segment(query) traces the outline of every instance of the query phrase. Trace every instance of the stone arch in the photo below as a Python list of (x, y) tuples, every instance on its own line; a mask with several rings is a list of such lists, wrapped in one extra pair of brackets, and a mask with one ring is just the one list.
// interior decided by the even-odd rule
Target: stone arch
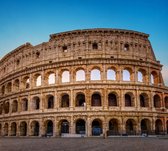
[(40, 108), (40, 98), (38, 96), (34, 96), (32, 100), (32, 110), (39, 110)]
[(135, 135), (136, 133), (136, 123), (134, 119), (128, 119), (126, 122), (126, 133), (129, 135)]
[(93, 82), (93, 80), (101, 80), (101, 72), (100, 68), (95, 67), (91, 70), (90, 75), (91, 73), (90, 78)]
[(63, 120), (59, 121), (59, 126), (58, 124), (59, 127), (60, 135), (64, 133), (69, 133), (69, 129), (70, 125), (69, 121), (65, 119), (61, 119)]
[(77, 93), (76, 97), (75, 101), (76, 99), (75, 105), (78, 107), (84, 106), (85, 104), (85, 94), (81, 92), (79, 93)]
[(13, 136), (16, 136), (17, 132), (17, 126), (16, 122), (12, 122), (11, 125), (11, 134), (9, 135)]
[(148, 119), (142, 119), (141, 122), (141, 133), (144, 133), (149, 134), (151, 131), (151, 121)]
[(156, 71), (152, 71), (150, 75), (150, 80), (151, 84), (158, 84), (159, 82), (159, 77), (157, 72)]
[(156, 108), (160, 108), (161, 106), (161, 99), (159, 95), (157, 94), (155, 94), (153, 98), (154, 107)]
[(4, 126), (4, 136), (8, 136), (8, 131), (9, 127), (8, 123), (5, 123)]
[(137, 81), (140, 82), (146, 82), (146, 71), (143, 69), (139, 69), (137, 73)]
[(46, 96), (46, 108), (49, 109), (53, 109), (54, 107), (54, 96), (50, 94)]
[(19, 89), (20, 84), (20, 80), (18, 79), (16, 79), (13, 84), (13, 89), (16, 91), (20, 90)]
[(5, 93), (5, 88), (4, 84), (1, 88), (1, 94), (4, 95)]
[(34, 82), (36, 87), (43, 85), (42, 84), (42, 78), (41, 74), (37, 73), (39, 74), (35, 74), (34, 77)]
[(28, 99), (27, 98), (23, 98), (21, 101), (21, 110), (24, 111), (28, 111)]
[(99, 119), (97, 118), (93, 120), (92, 123), (92, 135), (95, 136), (100, 136), (102, 133), (103, 126), (102, 125), (102, 121)]
[(10, 81), (8, 84), (7, 82), (6, 91), (8, 93), (12, 92), (12, 83)]
[(81, 119), (77, 119), (76, 122), (75, 126), (76, 124), (76, 134), (85, 134), (86, 132), (86, 124), (85, 120)]
[(118, 97), (116, 93), (114, 92), (112, 92), (108, 94), (108, 105), (111, 106), (118, 106)]
[(56, 80), (55, 77), (55, 73), (51, 71), (46, 74), (47, 80), (47, 84), (52, 85), (50, 84), (55, 84)]
[(133, 107), (134, 105), (134, 97), (132, 92), (127, 92), (125, 95), (125, 107)]
[(109, 129), (108, 134), (109, 135), (119, 135), (119, 123), (118, 119), (113, 118), (111, 119), (110, 120), (108, 124)]
[(85, 73), (84, 69), (80, 68), (76, 70), (76, 81), (85, 81)]
[(2, 124), (0, 122), (0, 136), (2, 136)]
[(158, 119), (155, 121), (155, 134), (160, 135), (158, 134), (163, 134), (163, 125), (162, 120)]
[(38, 121), (34, 120), (35, 121), (32, 121), (30, 126), (31, 128), (31, 135), (34, 136), (39, 136), (40, 132), (40, 125)]
[(114, 68), (111, 68), (107, 69), (107, 80), (116, 80), (116, 69)]
[(140, 107), (149, 107), (149, 98), (147, 94), (146, 93), (142, 93), (139, 95)]
[(99, 92), (95, 92), (92, 94), (91, 101), (91, 106), (101, 106), (102, 104), (101, 100), (101, 96)]
[(66, 70), (62, 71), (61, 80), (62, 78), (62, 83), (70, 82), (70, 71), (69, 70)]
[(168, 109), (168, 96), (166, 96), (164, 100), (165, 102), (165, 108)]
[(0, 116), (3, 112), (3, 104), (0, 104)]
[(54, 124), (52, 120), (47, 120), (45, 123), (45, 134), (48, 135), (53, 136)]
[(30, 80), (29, 76), (25, 76), (23, 79), (23, 84), (25, 89), (29, 89), (30, 87)]
[(66, 94), (62, 94), (61, 97), (61, 107), (69, 107), (70, 99), (69, 98), (69, 94), (65, 93)]
[(122, 77), (123, 75), (123, 81), (131, 81), (132, 79), (132, 69), (128, 67), (127, 67), (125, 69), (124, 67), (122, 74), (123, 72)]
[(6, 101), (4, 107), (5, 114), (8, 114), (9, 113), (10, 105), (8, 101)]
[(23, 121), (20, 123), (20, 136), (27, 136), (27, 122)]
[(18, 102), (19, 101), (15, 100), (12, 102), (12, 112), (14, 113), (18, 111)]

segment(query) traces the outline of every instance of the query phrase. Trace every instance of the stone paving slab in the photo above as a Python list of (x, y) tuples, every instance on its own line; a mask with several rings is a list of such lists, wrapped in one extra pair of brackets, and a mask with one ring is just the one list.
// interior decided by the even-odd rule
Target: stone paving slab
[(168, 139), (166, 138), (135, 138), (131, 137), (125, 138), (121, 137), (107, 138), (106, 139), (100, 138), (14, 138), (8, 137), (10, 138), (0, 138), (0, 151), (167, 151), (168, 149)]

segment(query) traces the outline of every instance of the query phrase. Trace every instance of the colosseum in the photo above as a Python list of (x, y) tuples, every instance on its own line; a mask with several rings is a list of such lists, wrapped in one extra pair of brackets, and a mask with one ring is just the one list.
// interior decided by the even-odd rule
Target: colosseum
[(93, 136), (130, 135), (140, 135), (145, 133), (151, 135), (164, 135), (168, 133), (168, 88), (164, 84), (161, 72), (162, 66), (156, 58), (147, 34), (135, 31), (116, 29), (87, 29), (83, 30), (77, 30), (59, 33), (50, 35), (49, 41), (34, 46), (29, 43), (24, 44), (5, 55), (0, 61), (0, 136), (34, 136), (38, 137), (47, 136), (57, 137), (60, 136), (65, 137), (80, 136), (84, 137)]

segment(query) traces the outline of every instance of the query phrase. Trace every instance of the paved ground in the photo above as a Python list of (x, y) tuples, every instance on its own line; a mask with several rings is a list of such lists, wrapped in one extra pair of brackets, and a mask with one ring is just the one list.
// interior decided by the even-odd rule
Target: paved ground
[(109, 138), (105, 139), (101, 138), (0, 138), (0, 151), (168, 151), (168, 139), (164, 138), (135, 138), (127, 137), (129, 138), (120, 137), (118, 138)]

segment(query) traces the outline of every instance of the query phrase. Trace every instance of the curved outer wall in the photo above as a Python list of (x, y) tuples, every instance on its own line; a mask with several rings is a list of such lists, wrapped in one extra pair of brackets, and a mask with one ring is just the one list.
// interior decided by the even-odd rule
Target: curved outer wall
[(168, 89), (164, 84), (161, 73), (162, 66), (155, 56), (147, 34), (128, 30), (108, 29), (90, 29), (86, 30), (78, 30), (50, 35), (50, 41), (34, 46), (29, 43), (23, 45), (10, 52), (0, 60), (0, 136), (39, 136), (48, 135), (57, 136), (61, 135), (66, 136), (86, 135), (87, 136), (107, 134), (108, 135), (118, 135), (127, 133), (129, 135), (140, 134), (144, 132), (151, 134), (163, 134), (168, 133)]

